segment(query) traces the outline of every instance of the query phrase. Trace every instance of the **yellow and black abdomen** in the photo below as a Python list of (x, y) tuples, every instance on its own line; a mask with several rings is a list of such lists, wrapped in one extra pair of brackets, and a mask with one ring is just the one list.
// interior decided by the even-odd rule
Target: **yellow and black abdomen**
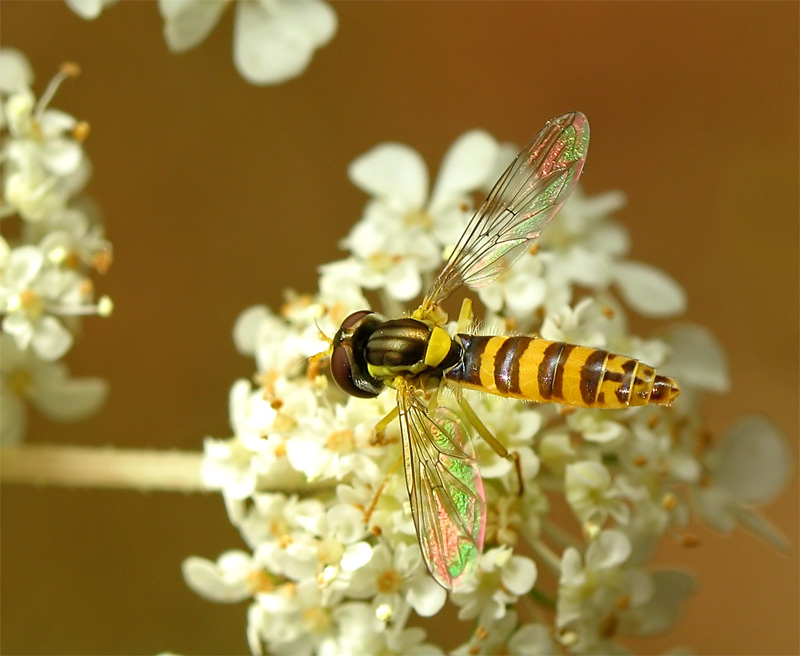
[(654, 368), (633, 359), (600, 349), (585, 347), (528, 336), (479, 336), (458, 334), (464, 352), (461, 361), (445, 373), (446, 378), (465, 387), (503, 396), (539, 402), (553, 402), (591, 408), (622, 408), (650, 403), (670, 405), (679, 394), (679, 387), (674, 379), (657, 374)]

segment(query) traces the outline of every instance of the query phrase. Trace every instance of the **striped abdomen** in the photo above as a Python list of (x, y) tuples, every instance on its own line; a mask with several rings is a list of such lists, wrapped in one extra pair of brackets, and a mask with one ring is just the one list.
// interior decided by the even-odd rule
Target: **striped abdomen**
[(655, 369), (636, 360), (599, 349), (579, 346), (527, 336), (479, 336), (459, 334), (464, 350), (462, 361), (444, 374), (446, 378), (465, 387), (504, 396), (539, 402), (554, 402), (584, 407), (607, 408), (621, 408), (651, 403), (670, 405), (680, 392), (675, 379), (656, 374)]

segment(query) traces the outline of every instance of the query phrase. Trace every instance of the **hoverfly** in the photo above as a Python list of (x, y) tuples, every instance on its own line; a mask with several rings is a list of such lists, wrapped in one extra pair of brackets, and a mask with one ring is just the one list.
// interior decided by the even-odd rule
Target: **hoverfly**
[[(397, 390), (397, 407), (379, 426), (399, 417), (406, 483), (414, 522), (425, 563), (437, 582), (448, 590), (457, 589), (469, 580), (482, 551), (486, 519), (486, 507), (481, 475), (465, 424), (470, 423), (503, 458), (511, 455), (487, 430), (459, 392), (460, 387), (530, 401), (559, 403), (590, 408), (622, 408), (650, 403), (670, 405), (680, 391), (676, 380), (657, 374), (655, 369), (638, 361), (602, 350), (546, 340), (535, 336), (483, 336), (468, 333), (473, 317), (466, 301), (454, 336), (446, 330), (447, 316), (439, 304), (462, 285), (475, 289), (496, 280), (531, 245), (573, 191), (584, 165), (589, 141), (589, 123), (581, 112), (572, 112), (549, 121), (506, 169), (470, 221), (420, 305), (411, 315), (391, 320), (367, 309), (353, 313), (344, 320), (331, 343), (331, 377), (344, 392), (357, 397), (374, 398), (387, 386)], [(435, 390), (445, 386), (453, 389), (467, 421), (448, 408), (437, 405)]]

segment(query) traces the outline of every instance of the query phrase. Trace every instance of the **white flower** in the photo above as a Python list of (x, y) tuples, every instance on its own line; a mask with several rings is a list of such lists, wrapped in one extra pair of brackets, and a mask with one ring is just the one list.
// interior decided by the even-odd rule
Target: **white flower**
[(686, 294), (677, 282), (660, 270), (648, 264), (630, 261), (616, 263), (613, 270), (614, 278), (621, 295), (626, 302), (644, 316), (661, 317), (680, 314), (685, 311), (687, 303)]
[(41, 250), (34, 246), (21, 246), (11, 251), (0, 281), (0, 310), (5, 315), (2, 324), (3, 331), (15, 338), (18, 348), (23, 351), (30, 346), (40, 358), (51, 361), (60, 358), (72, 345), (72, 335), (57, 319), (47, 312), (51, 305), (57, 305), (62, 294), (73, 298), (76, 292), (80, 294), (80, 282), (71, 276), (72, 287), (63, 285), (66, 280), (57, 270), (44, 268), (45, 259)]
[(244, 311), (238, 319), (234, 328), (234, 341), (239, 352), (244, 355), (254, 355), (259, 373), (259, 381), (269, 394), (273, 392), (272, 388), (279, 378), (295, 375), (300, 372), (303, 364), (308, 357), (326, 349), (327, 344), (319, 338), (313, 321), (307, 321), (305, 325), (291, 324), (285, 319), (274, 314), (263, 306), (256, 306)]
[(555, 294), (557, 286), (548, 284), (548, 280), (544, 276), (544, 266), (541, 259), (529, 253), (523, 253), (511, 269), (506, 272), (490, 285), (482, 287), (477, 290), (478, 295), (484, 305), (494, 312), (498, 313), (505, 309), (506, 316), (518, 320), (530, 319), (534, 311), (544, 304), (549, 294)]
[(641, 636), (659, 634), (669, 631), (677, 622), (679, 614), (686, 600), (694, 591), (696, 586), (692, 577), (684, 572), (673, 570), (656, 571), (650, 577), (649, 583), (638, 588), (647, 593), (638, 599), (628, 597), (629, 605), (620, 611), (618, 629), (621, 634)]
[(631, 602), (631, 598), (647, 597), (651, 592), (650, 580), (644, 575), (629, 576), (624, 566), (631, 553), (631, 546), (627, 537), (618, 531), (607, 530), (602, 532), (589, 544), (583, 557), (577, 549), (568, 546), (562, 557), (562, 567), (559, 583), (556, 614), (556, 625), (560, 632), (559, 640), (576, 653), (616, 653), (616, 647), (607, 638), (614, 633), (613, 628), (618, 610)]
[[(47, 226), (47, 231), (38, 244), (49, 263), (54, 265), (75, 270), (80, 268), (92, 269), (104, 274), (110, 265), (112, 258), (112, 248), (110, 242), (104, 238), (102, 226), (91, 223), (89, 217), (83, 212), (74, 208), (68, 208), (51, 217)], [(33, 224), (32, 228), (42, 228), (41, 224)]]
[[(299, 75), (306, 69), (315, 50), (329, 42), (337, 28), (336, 14), (329, 5), (319, 0), (241, 0), (237, 3), (234, 32), (234, 60), (239, 73), (249, 82), (260, 85), (280, 83)], [(211, 32), (230, 0), (159, 0), (159, 6), (164, 22), (164, 33), (169, 49), (178, 52), (185, 51), (199, 44)]]
[(663, 340), (668, 344), (670, 349), (667, 361), (670, 374), (679, 379), (683, 388), (693, 388), (721, 393), (727, 392), (730, 387), (729, 367), (726, 355), (722, 347), (712, 333), (704, 327), (691, 324), (679, 324), (669, 328), (663, 336)]
[(559, 652), (550, 637), (548, 628), (541, 624), (527, 624), (523, 626), (519, 626), (519, 615), (511, 609), (501, 618), (486, 625), (482, 625), (478, 631), (473, 632), (470, 640), (451, 652), (455, 656), (466, 656), (491, 655), (503, 653), (525, 656), (551, 656)]
[[(538, 457), (530, 448), (544, 421), (542, 409), (500, 397), (486, 394), (468, 394), (469, 403), (492, 434), (496, 438), (510, 451), (526, 452), (526, 468), (524, 472), (526, 479), (533, 480), (539, 468)], [(484, 479), (504, 477), (512, 472), (513, 465), (509, 460), (498, 456), (488, 443), (476, 434), (472, 439), (481, 467), (481, 473)]]
[(412, 654), (415, 656), (443, 656), (444, 652), (440, 647), (423, 642), (426, 636), (424, 630), (418, 627), (404, 629), (400, 632), (393, 630), (384, 631), (382, 634), (385, 639), (385, 653), (392, 654)]
[(258, 464), (252, 451), (247, 448), (238, 438), (234, 437), (229, 439), (219, 440), (208, 438), (204, 439), (204, 452), (205, 456), (202, 466), (202, 476), (204, 484), (209, 489), (222, 490), (225, 496), (237, 500), (247, 499), (256, 489), (258, 478)]
[(374, 427), (386, 414), (386, 403), (377, 400), (368, 402), (350, 398), (346, 406), (336, 406), (334, 415), (324, 408), (314, 417), (301, 418), (295, 435), (287, 444), (287, 457), (294, 468), (304, 473), (309, 481), (325, 478), (343, 479), (350, 474), (356, 474), (363, 480), (373, 480), (381, 478), (374, 461), (364, 452), (374, 436)]
[(229, 551), (222, 554), (215, 563), (201, 557), (189, 557), (182, 564), (183, 575), (190, 588), (198, 594), (209, 600), (224, 603), (235, 603), (250, 597), (259, 590), (253, 588), (253, 581), (258, 581), (263, 570), (255, 563), (250, 555), (242, 551)]
[(628, 251), (629, 244), (627, 231), (607, 216), (624, 205), (625, 201), (624, 195), (616, 191), (587, 197), (579, 186), (574, 191), (538, 241), (551, 280), (575, 284), (598, 290), (605, 289), (613, 279), (614, 262)]
[(765, 504), (775, 498), (788, 481), (792, 459), (783, 436), (769, 420), (759, 416), (748, 416), (739, 420), (724, 436), (719, 449), (708, 454), (705, 462), (710, 478), (695, 489), (695, 499), (699, 511), (714, 529), (728, 533), (739, 523), (781, 549), (787, 549), (787, 541), (767, 519), (756, 512), (751, 506)]
[(421, 616), (432, 616), (440, 611), (446, 600), (446, 592), (430, 576), (425, 567), (418, 545), (402, 543), (397, 544), (393, 551), (383, 542), (373, 549), (371, 560), (357, 572), (350, 589), (350, 594), (357, 598), (372, 598), (376, 609), (383, 606), (393, 614), (397, 613), (405, 601)]
[(362, 291), (361, 266), (353, 257), (320, 266), (319, 301), (325, 306), (326, 310), (324, 317), (329, 323), (330, 329), (337, 330), (343, 320), (353, 312), (359, 310), (368, 308), (369, 304)]
[(104, 8), (114, 4), (119, 0), (66, 0), (67, 5), (77, 14), (81, 17), (87, 20), (92, 20), (98, 17)]
[(65, 364), (44, 361), (29, 350), (20, 350), (11, 336), (2, 334), (0, 338), (0, 395), (3, 414), (0, 431), (0, 444), (11, 444), (19, 441), (24, 433), (26, 422), (26, 401), (49, 418), (60, 421), (76, 421), (95, 413), (103, 404), (108, 392), (108, 383), (98, 378), (71, 378)]
[(590, 461), (582, 461), (567, 465), (565, 472), (565, 492), (567, 500), (575, 514), (583, 523), (601, 526), (609, 514), (621, 523), (626, 523), (629, 516), (628, 506), (620, 498), (621, 494), (613, 483), (607, 468), (598, 462)]
[(510, 653), (520, 656), (548, 656), (557, 653), (557, 649), (550, 636), (550, 632), (546, 626), (542, 624), (527, 624), (522, 626), (514, 632), (509, 642), (509, 647)]
[(474, 579), (464, 592), (452, 593), (451, 598), (459, 608), (459, 619), (478, 619), (483, 625), (504, 617), (508, 606), (514, 604), (520, 596), (527, 594), (533, 588), (538, 574), (535, 562), (525, 556), (515, 555), (507, 546), (486, 551), (482, 556)]
[(561, 341), (604, 349), (608, 344), (610, 334), (615, 331), (616, 327), (600, 302), (590, 296), (581, 300), (573, 306), (564, 305), (548, 313), (543, 321), (540, 332), (542, 337), (554, 341)]
[[(22, 88), (9, 97), (4, 103), (4, 113), (10, 137), (3, 146), (5, 202), (25, 220), (34, 222), (45, 220), (66, 205), (68, 199), (82, 187), (88, 176), (88, 164), (80, 142), (76, 137), (79, 123), (71, 116), (58, 110), (48, 108), (37, 103), (30, 89)], [(68, 75), (62, 72), (51, 85), (50, 97), (60, 82)]]
[(354, 184), (374, 196), (365, 209), (364, 216), (342, 244), (354, 254), (362, 267), (360, 274), (363, 286), (370, 289), (385, 288), (390, 297), (400, 301), (408, 301), (422, 290), (422, 273), (431, 272), (441, 263), (443, 247), (454, 245), (465, 223), (470, 194), (481, 186), (491, 169), (497, 149), (497, 143), (483, 131), (471, 131), (456, 141), (446, 155), (433, 191), (428, 196), (428, 173), (422, 158), (408, 146), (394, 143), (382, 144), (356, 159), (350, 166), (349, 175)]
[[(13, 48), (0, 48), (0, 95), (10, 95), (23, 89), (30, 88), (34, 79), (34, 73), (27, 59), (20, 51)], [(3, 122), (0, 122), (0, 128), (4, 127)]]
[(603, 590), (600, 586), (604, 579), (614, 583), (620, 566), (626, 561), (632, 551), (629, 540), (620, 531), (607, 530), (600, 533), (589, 545), (583, 558), (578, 550), (572, 547), (566, 549), (562, 558), (562, 569), (559, 584), (559, 592), (557, 614), (557, 626), (562, 627), (582, 617), (582, 605), (591, 598), (592, 594)]
[(256, 603), (251, 607), (248, 619), (249, 642), (253, 653), (262, 653), (262, 643), (267, 646), (267, 651), (272, 654), (296, 654), (313, 652), (323, 654), (359, 653), (362, 645), (380, 641), (380, 633), (384, 627), (377, 619), (368, 604), (356, 602), (342, 602), (340, 597), (329, 595), (319, 588), (314, 580), (285, 586), (275, 591), (259, 595)]

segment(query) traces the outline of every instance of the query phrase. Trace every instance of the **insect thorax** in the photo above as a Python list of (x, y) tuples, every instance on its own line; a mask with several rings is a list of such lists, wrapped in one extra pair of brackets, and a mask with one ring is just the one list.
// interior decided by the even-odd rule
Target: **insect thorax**
[(374, 330), (367, 341), (365, 352), (369, 373), (377, 379), (392, 379), (399, 375), (410, 377), (424, 373), (435, 375), (454, 365), (461, 359), (462, 347), (440, 326), (431, 326), (424, 322), (407, 317), (386, 321)]

